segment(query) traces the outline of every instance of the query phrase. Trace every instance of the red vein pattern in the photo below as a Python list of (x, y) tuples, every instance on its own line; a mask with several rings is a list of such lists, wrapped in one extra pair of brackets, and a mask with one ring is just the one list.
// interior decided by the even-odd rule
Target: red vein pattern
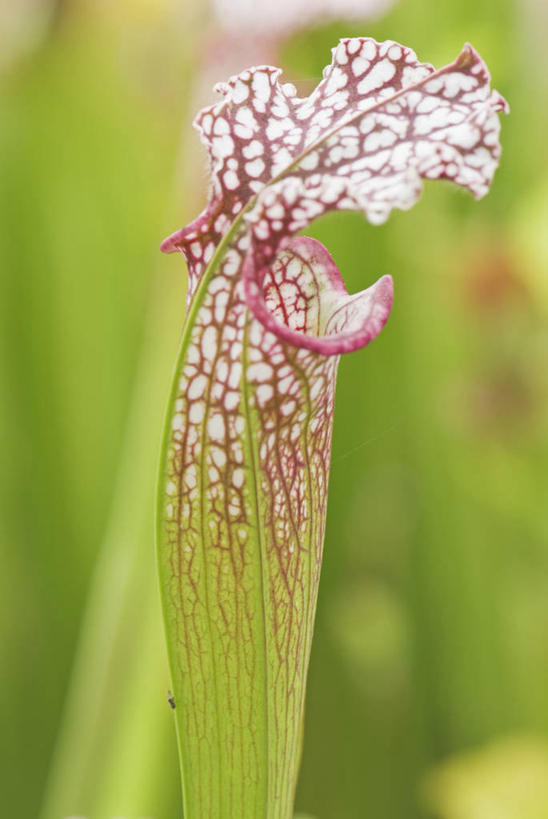
[(167, 428), (160, 484), (159, 562), (184, 774), (185, 805), (189, 816), (290, 818), (297, 773), (305, 688), (324, 533), (335, 382), (339, 354), (364, 346), (382, 330), (392, 306), (392, 280), (387, 275), (362, 293), (350, 297), (327, 250), (315, 240), (290, 236), (329, 209), (360, 209), (374, 224), (386, 219), (392, 207), (409, 208), (419, 196), (422, 178), (447, 178), (468, 188), (478, 197), (486, 193), (499, 156), (497, 111), (506, 110), (506, 102), (489, 88), (487, 69), (470, 46), (451, 65), (436, 71), (402, 46), (359, 38), (341, 41), (319, 86), (308, 99), (298, 99), (292, 87), (278, 84), (279, 70), (268, 67), (250, 69), (219, 88), (225, 99), (200, 113), (196, 123), (211, 157), (212, 189), (209, 206), (192, 224), (165, 240), (164, 251), (182, 250), (189, 267), (189, 308)]

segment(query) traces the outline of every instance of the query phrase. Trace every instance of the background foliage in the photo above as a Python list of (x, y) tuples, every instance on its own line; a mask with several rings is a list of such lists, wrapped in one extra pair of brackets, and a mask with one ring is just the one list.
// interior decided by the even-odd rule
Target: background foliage
[[(546, 502), (548, 455), (548, 218), (546, 8), (542, 0), (464, 0), (445, 3), (401, 0), (389, 15), (368, 25), (329, 24), (298, 34), (285, 43), (277, 59), (304, 93), (316, 83), (338, 37), (362, 33), (411, 45), (422, 59), (441, 65), (453, 59), (466, 39), (480, 51), (513, 112), (503, 123), (503, 160), (490, 195), (480, 203), (445, 185), (428, 185), (420, 205), (375, 229), (354, 214), (334, 214), (313, 226), (313, 234), (328, 246), (352, 291), (363, 288), (383, 272), (395, 276), (396, 298), (392, 318), (374, 346), (343, 359), (339, 381), (327, 540), (309, 688), (304, 754), (297, 807), (321, 819), (539, 819), (548, 813), (548, 514)], [(77, 813), (96, 819), (180, 816), (176, 747), (165, 693), (168, 683), (157, 598), (152, 533), (153, 487), (162, 416), (183, 313), (184, 264), (157, 254), (159, 240), (199, 211), (205, 196), (203, 162), (189, 119), (204, 98), (204, 76), (222, 80), (208, 58), (220, 56), (213, 23), (200, 3), (64, 1), (55, 5), (29, 1), (1, 12), (7, 35), (2, 38), (0, 148), (0, 307), (1, 527), (2, 733), (6, 749), (1, 786), (3, 810), (13, 819), (55, 819)]]

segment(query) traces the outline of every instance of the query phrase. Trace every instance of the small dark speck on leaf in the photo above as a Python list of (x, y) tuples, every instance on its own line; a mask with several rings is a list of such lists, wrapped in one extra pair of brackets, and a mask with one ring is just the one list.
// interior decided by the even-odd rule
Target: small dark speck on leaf
[(168, 702), (171, 709), (174, 710), (176, 707), (175, 699), (171, 691), (168, 688), (167, 696)]

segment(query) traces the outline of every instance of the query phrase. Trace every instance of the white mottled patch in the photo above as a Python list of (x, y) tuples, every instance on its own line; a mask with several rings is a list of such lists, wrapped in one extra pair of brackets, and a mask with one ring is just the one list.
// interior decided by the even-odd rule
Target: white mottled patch
[(379, 131), (375, 131), (368, 135), (364, 141), (364, 150), (369, 153), (375, 152), (384, 147), (389, 147), (395, 143), (397, 139), (396, 135), (387, 129)]
[(448, 97), (452, 98), (462, 91), (469, 91), (476, 87), (478, 81), (471, 76), (458, 72), (445, 75), (444, 80), (444, 95)]
[(358, 85), (357, 90), (359, 94), (364, 95), (381, 87), (390, 81), (394, 76), (396, 72), (395, 66), (388, 59), (384, 59), (375, 64), (371, 70)]
[(195, 489), (197, 482), (197, 474), (196, 465), (192, 464), (188, 466), (185, 472), (184, 479), (185, 485), (190, 489)]
[(272, 114), (277, 117), (284, 118), (289, 115), (289, 109), (286, 103), (278, 96), (275, 103), (272, 107)]
[(436, 77), (430, 81), (425, 85), (423, 90), (430, 94), (436, 94), (443, 88), (444, 84), (444, 80), (440, 77)]
[(251, 127), (242, 125), (237, 123), (234, 127), (234, 134), (238, 137), (245, 139), (249, 139), (254, 135), (254, 131)]
[(232, 99), (235, 104), (240, 104), (248, 98), (250, 91), (248, 84), (238, 80), (232, 92)]
[(219, 324), (223, 323), (226, 313), (226, 308), (228, 301), (228, 293), (222, 292), (218, 294), (215, 300), (214, 314), (216, 322)]
[(367, 40), (363, 45), (362, 50), (361, 48), (361, 53), (366, 59), (370, 60), (374, 59), (377, 55), (377, 48), (375, 43), (371, 40)]
[(360, 120), (359, 125), (359, 129), (362, 134), (366, 134), (373, 130), (376, 124), (376, 118), (372, 115), (368, 115), (370, 116), (365, 116)]
[(312, 119), (312, 123), (322, 129), (328, 127), (333, 119), (333, 115), (331, 109), (322, 109), (316, 113)]
[(226, 465), (227, 459), (225, 451), (220, 448), (216, 447), (211, 450), (211, 457), (215, 465), (220, 469), (221, 469)]
[(352, 159), (356, 157), (359, 153), (359, 145), (357, 141), (344, 146), (346, 147), (343, 150), (343, 157), (346, 159)]
[(236, 190), (240, 184), (239, 179), (236, 173), (232, 170), (227, 170), (223, 175), (223, 181), (226, 188), (230, 190)]
[(227, 361), (223, 357), (217, 364), (215, 371), (215, 376), (218, 381), (224, 384), (228, 378), (229, 370), (229, 366)]
[(219, 137), (214, 137), (212, 141), (212, 150), (215, 156), (221, 159), (232, 155), (234, 151), (234, 143), (231, 137), (227, 134)]
[(348, 78), (347, 74), (337, 67), (334, 67), (331, 72), (325, 88), (325, 93), (327, 97), (335, 93), (341, 89), (347, 84)]
[(281, 414), (287, 417), (295, 411), (296, 407), (296, 402), (291, 399), (286, 401), (281, 405), (280, 410)]
[(236, 495), (228, 506), (229, 515), (236, 519), (241, 514), (241, 508)]
[[(239, 267), (241, 262), (241, 258), (237, 251), (229, 249), (226, 254), (223, 269), (227, 276), (231, 276), (235, 274)], [(225, 279), (225, 286), (227, 286), (227, 283)]]
[(338, 163), (341, 159), (343, 155), (343, 149), (341, 145), (337, 144), (332, 148), (330, 149), (329, 154), (329, 159), (330, 163), (334, 164)]
[(248, 379), (253, 382), (263, 383), (272, 379), (273, 375), (273, 368), (268, 364), (262, 362), (260, 363), (253, 364), (248, 367), (247, 374)]
[(224, 442), (225, 436), (225, 424), (223, 416), (220, 413), (216, 412), (209, 417), (207, 424), (207, 430), (210, 437), (213, 441), (219, 441)]
[(196, 425), (201, 423), (204, 417), (205, 409), (203, 402), (196, 402), (191, 405), (188, 414), (189, 422)]
[(318, 153), (314, 151), (305, 156), (299, 163), (299, 167), (305, 170), (313, 170), (317, 167), (319, 160)]
[(402, 81), (404, 86), (413, 85), (421, 80), (429, 74), (432, 73), (430, 68), (424, 67), (420, 67), (408, 65), (404, 67), (402, 74)]
[(222, 234), (230, 224), (230, 219), (222, 212), (216, 219), (214, 225), (215, 231), (220, 234)]
[(360, 50), (361, 44), (360, 40), (358, 38), (354, 38), (349, 40), (346, 44), (347, 51), (351, 55), (356, 54)]
[(366, 167), (372, 170), (379, 170), (385, 163), (389, 161), (390, 156), (390, 152), (387, 150), (382, 150), (368, 155), (365, 159), (365, 163)]
[(271, 219), (283, 219), (285, 212), (283, 207), (280, 203), (276, 203), (269, 207), (266, 211), (266, 215)]
[(209, 262), (213, 256), (215, 250), (215, 246), (213, 242), (209, 242), (206, 246), (204, 250), (203, 257), (205, 263)]
[(217, 329), (213, 326), (210, 325), (204, 330), (201, 341), (201, 348), (203, 357), (208, 360), (214, 360), (217, 350), (217, 343), (218, 336)]
[(238, 341), (234, 341), (230, 348), (230, 357), (233, 363), (231, 366), (236, 366), (240, 357), (243, 347), (242, 343)]
[(319, 396), (321, 392), (324, 387), (324, 382), (322, 378), (315, 380), (310, 389), (310, 397), (313, 401)]
[(262, 143), (258, 140), (254, 140), (247, 145), (242, 148), (242, 153), (245, 158), (250, 160), (262, 155), (264, 152), (264, 148)]
[(262, 241), (267, 240), (270, 235), (270, 228), (269, 224), (265, 219), (261, 219), (260, 221), (253, 226), (253, 232), (256, 238)]
[(211, 133), (211, 131), (213, 120), (211, 114), (206, 114), (201, 121), (201, 127), (203, 131), (207, 134)]
[(441, 108), (436, 108), (429, 114), (417, 116), (413, 123), (414, 132), (419, 135), (427, 134), (435, 129), (445, 127), (447, 123), (446, 118), (447, 109)]
[(259, 405), (264, 406), (273, 396), (274, 392), (273, 387), (269, 384), (262, 384), (257, 387), (257, 398)]
[(216, 135), (226, 135), (230, 133), (230, 129), (227, 120), (223, 117), (216, 117), (213, 128), (213, 133)]
[(334, 52), (334, 61), (341, 65), (346, 65), (348, 62), (348, 53), (344, 43), (340, 43), (336, 48)]
[(252, 86), (256, 99), (262, 102), (267, 102), (270, 98), (271, 92), (271, 88), (269, 76), (266, 72), (260, 71), (255, 71), (252, 82)]
[(240, 386), (240, 384), (242, 373), (242, 365), (240, 361), (234, 361), (230, 369), (227, 383), (229, 387), (235, 390)]
[(237, 110), (235, 117), (236, 122), (253, 130), (254, 130), (258, 127), (257, 122), (254, 115), (252, 111), (247, 105)]
[(470, 149), (477, 143), (480, 137), (479, 131), (475, 128), (469, 125), (463, 123), (448, 130), (447, 138), (450, 143), (465, 149)]
[(226, 411), (230, 412), (237, 408), (239, 404), (240, 398), (239, 393), (233, 391), (226, 393), (224, 400), (224, 406)]
[(284, 129), (281, 122), (275, 120), (271, 120), (267, 126), (266, 131), (266, 135), (269, 141), (273, 141), (277, 139), (283, 135)]
[(411, 142), (403, 142), (394, 147), (391, 158), (391, 164), (395, 171), (403, 170), (408, 164), (411, 154)]
[(435, 109), (440, 106), (440, 100), (434, 96), (426, 95), (420, 95), (420, 100), (416, 106), (416, 110), (418, 114), (427, 114), (431, 112)]
[(184, 429), (184, 417), (181, 413), (177, 413), (173, 416), (172, 423), (172, 430), (180, 430)]
[(286, 97), (292, 98), (297, 95), (297, 90), (294, 84), (290, 83), (284, 83), (281, 87), (282, 91)]
[(355, 77), (359, 77), (368, 69), (370, 64), (369, 61), (360, 56), (357, 56), (352, 61), (352, 71)]
[(245, 163), (245, 169), (249, 176), (255, 177), (259, 177), (263, 173), (265, 169), (265, 164), (263, 160), (259, 158)]
[(195, 400), (201, 398), (204, 393), (206, 387), (208, 382), (207, 378), (204, 374), (199, 374), (191, 381), (187, 391), (187, 396), (190, 401)]

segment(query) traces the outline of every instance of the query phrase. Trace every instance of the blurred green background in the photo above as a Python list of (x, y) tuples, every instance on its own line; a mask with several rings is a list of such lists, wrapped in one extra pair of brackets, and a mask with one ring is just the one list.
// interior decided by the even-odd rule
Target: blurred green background
[[(453, 59), (467, 40), (480, 51), (513, 112), (502, 124), (503, 158), (490, 195), (479, 203), (446, 184), (428, 184), (421, 202), (410, 213), (395, 213), (385, 226), (372, 228), (357, 214), (330, 215), (308, 231), (327, 244), (352, 291), (363, 288), (384, 272), (395, 277), (396, 299), (390, 322), (374, 345), (341, 361), (325, 557), (310, 675), (304, 753), (296, 808), (319, 819), (543, 819), (548, 817), (548, 346), (547, 6), (543, 0), (399, 0), (385, 16), (362, 24), (326, 23), (293, 35), (280, 44), (240, 41), (238, 59), (277, 60), (304, 93), (316, 83), (338, 37), (361, 34), (411, 45), (422, 59), (441, 65)], [(204, 3), (181, 0), (4, 2), (1, 33), (0, 200), (1, 657), (2, 814), (11, 819), (59, 819), (74, 815), (97, 819), (181, 816), (174, 728), (166, 699), (168, 680), (158, 608), (152, 529), (153, 491), (162, 417), (184, 309), (184, 262), (158, 255), (159, 240), (200, 211), (207, 187), (205, 159), (189, 123), (197, 106), (214, 98), (205, 91), (230, 63), (230, 48)]]

